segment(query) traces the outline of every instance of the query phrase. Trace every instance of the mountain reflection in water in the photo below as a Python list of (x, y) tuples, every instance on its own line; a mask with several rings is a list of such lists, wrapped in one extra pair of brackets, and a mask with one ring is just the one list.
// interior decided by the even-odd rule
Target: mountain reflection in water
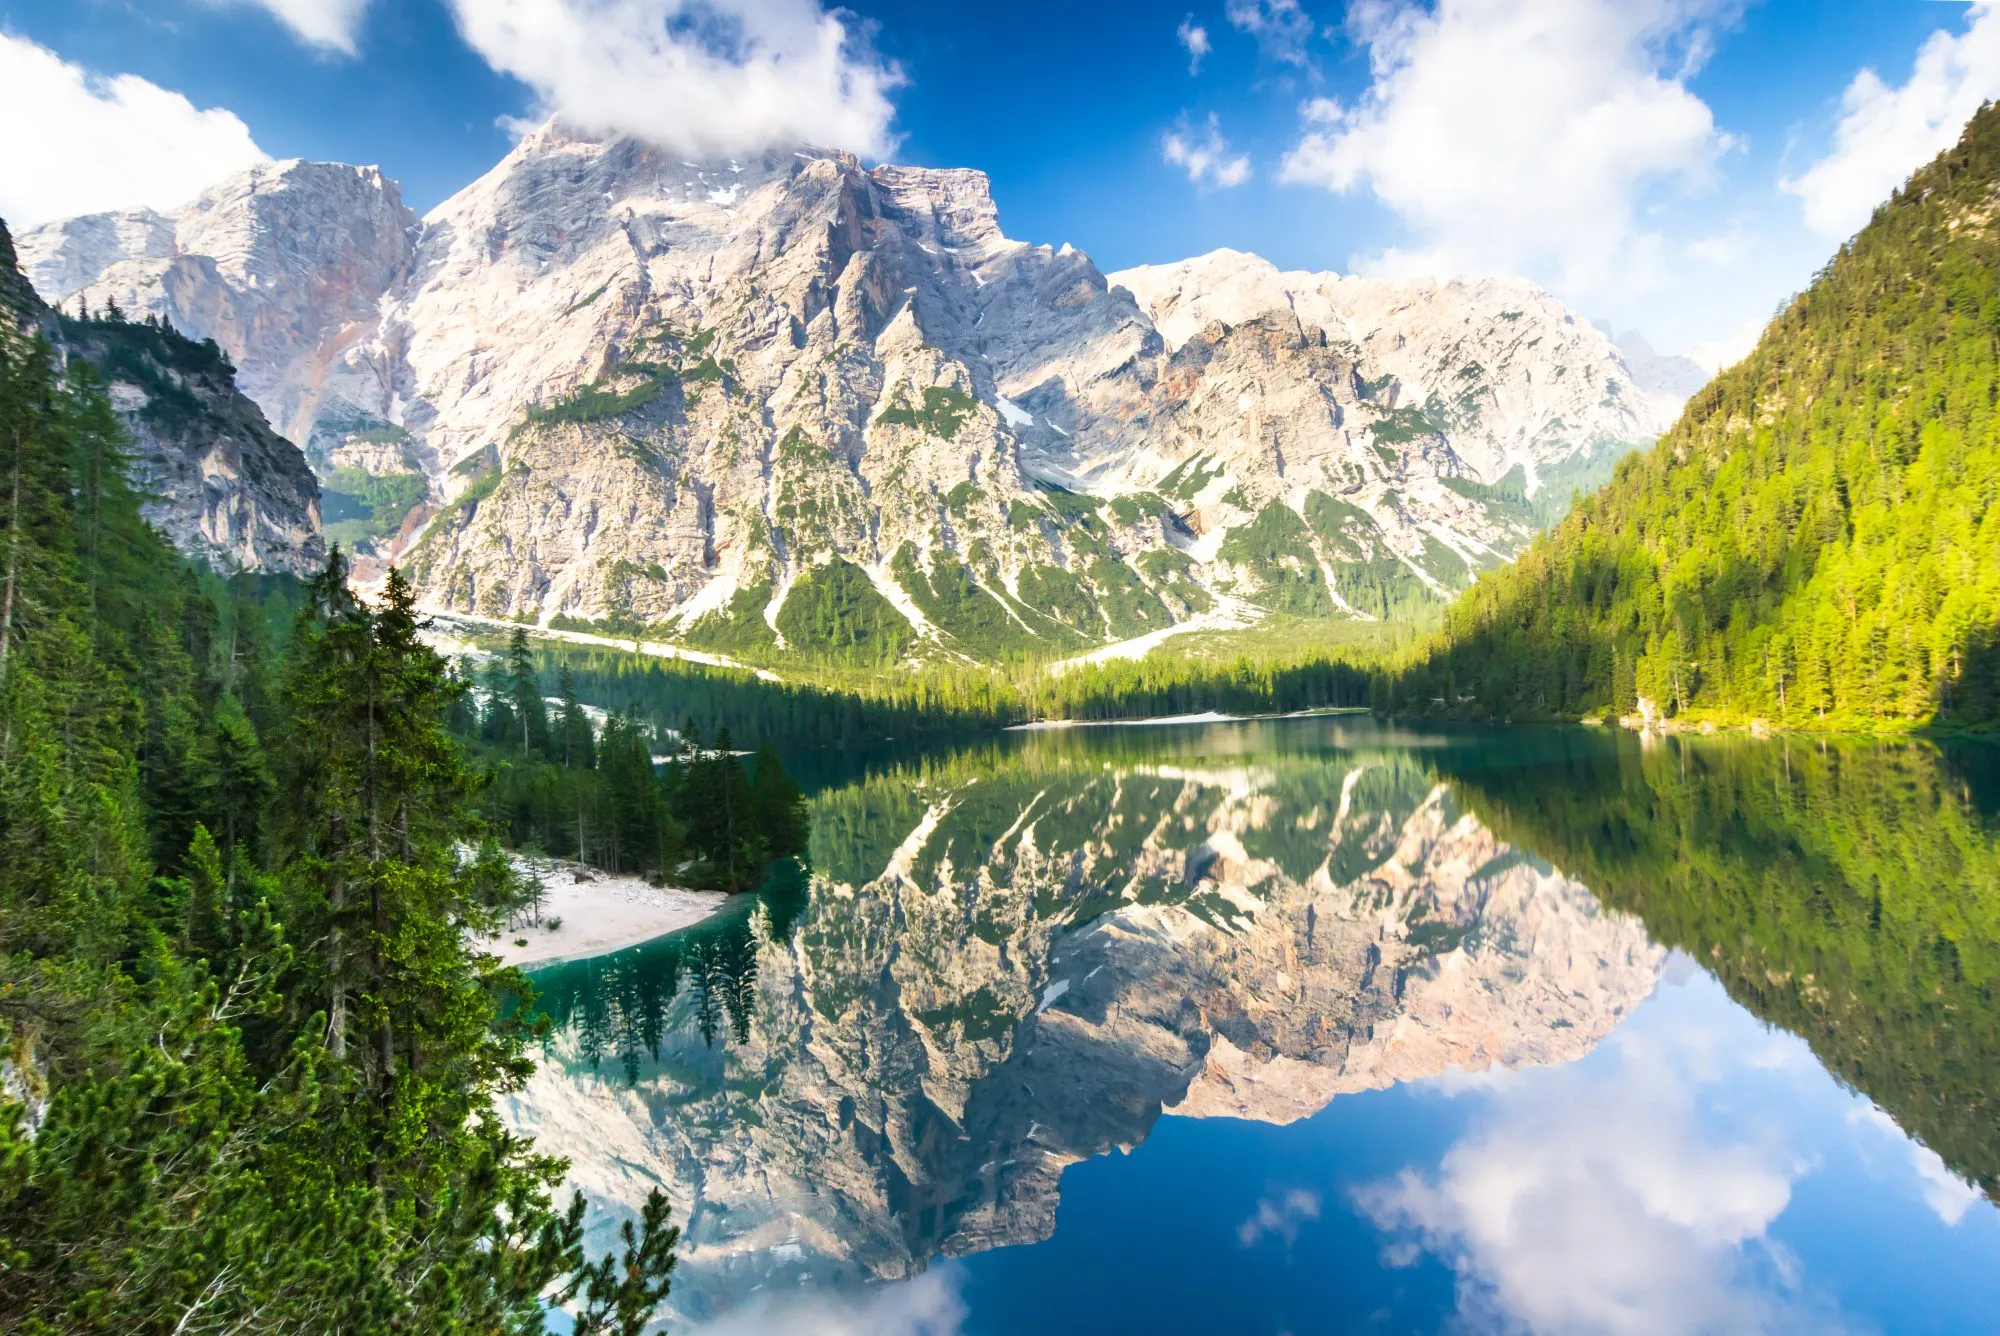
[[(1646, 1289), (1614, 1268), (1597, 1290), (1571, 1270), (1544, 1277), (1489, 1239), (1494, 1164), (1623, 1196), (1731, 1262), (1788, 1210), (1794, 1176), (1686, 1131), (1755, 1084), (1745, 1072), (1717, 1082), (1685, 1038), (1644, 1046), (1659, 981), (1709, 970), (1735, 1003), (1806, 1041), (1793, 1064), (1843, 1099), (1812, 1058), (1879, 1105), (1869, 1116), (1922, 1137), (1905, 1169), (1990, 1234), (1995, 1167), (1993, 974), (2000, 959), (2000, 834), (1977, 793), (1987, 756), (1918, 745), (1639, 741), (1580, 729), (1415, 735), (1352, 719), (1042, 735), (881, 766), (816, 794), (811, 872), (789, 864), (722, 918), (660, 943), (537, 975), (557, 1031), (542, 1069), (511, 1108), (590, 1198), (596, 1245), (659, 1183), (686, 1225), (671, 1305), (673, 1330), (721, 1320), (728, 1329), (856, 1330), (1063, 1330), (1065, 1322), (939, 1294), (945, 1278), (858, 1295), (867, 1282), (907, 1280), (948, 1257), (966, 1293), (1111, 1231), (1056, 1224), (1065, 1168), (1116, 1214), (1120, 1158), (1079, 1165), (1144, 1143), (1165, 1114), (1159, 1156), (1174, 1157), (1183, 1133), (1227, 1141), (1238, 1124), (1295, 1130), (1291, 1152), (1194, 1154), (1173, 1181), (1245, 1179), (1254, 1198), (1206, 1253), (1157, 1259), (1223, 1286), (1221, 1262), (1347, 1228), (1361, 1233), (1310, 1277), (1256, 1281), (1201, 1330), (1344, 1330), (1358, 1315), (1327, 1316), (1382, 1284), (1380, 1310), (1407, 1330), (1473, 1319), (1540, 1330), (1704, 1330), (1766, 1325), (1732, 1290), (1652, 1326), (1617, 1320)], [(1478, 1090), (1398, 1165), (1371, 1161), (1405, 1132), (1354, 1130), (1335, 1187), (1277, 1181), (1320, 1129), (1435, 1090)], [(1141, 1298), (1093, 1313), (1089, 1265), (1064, 1267), (1079, 1330), (1150, 1330)], [(1706, 980), (1667, 992), (1715, 1012), (1701, 1023), (1748, 1053), (1762, 1032)], [(1604, 1243), (1598, 1204), (1558, 1214), (1576, 1251)], [(1151, 1148), (1132, 1157), (1128, 1200), (1142, 1197)], [(1681, 1182), (1712, 1187), (1709, 1206), (1671, 1200)], [(1640, 1123), (1652, 1155), (1641, 1166), (1622, 1150)], [(1647, 1238), (1634, 1251), (1674, 1257), (1670, 1240)]]

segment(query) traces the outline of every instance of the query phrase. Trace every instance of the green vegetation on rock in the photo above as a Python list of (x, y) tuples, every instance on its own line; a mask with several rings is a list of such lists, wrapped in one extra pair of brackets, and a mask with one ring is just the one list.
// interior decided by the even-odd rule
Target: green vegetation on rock
[(322, 516), (328, 541), (351, 548), (365, 540), (396, 533), (411, 510), (424, 501), (428, 494), (428, 481), (421, 472), (371, 474), (356, 468), (338, 468), (322, 482)]
[(900, 387), (891, 403), (875, 420), (879, 424), (912, 426), (947, 441), (952, 440), (977, 405), (971, 396), (952, 386), (934, 385), (922, 388), (920, 406), (911, 405), (905, 390)]
[(1219, 559), (1248, 572), (1254, 584), (1249, 597), (1270, 610), (1306, 616), (1331, 617), (1335, 610), (1306, 524), (1283, 502), (1271, 502), (1249, 523), (1230, 530), (1218, 550)]
[(885, 668), (905, 658), (916, 636), (909, 622), (875, 587), (867, 572), (852, 563), (837, 558), (798, 577), (788, 591), (777, 617), (777, 629), (797, 652), (844, 666)]

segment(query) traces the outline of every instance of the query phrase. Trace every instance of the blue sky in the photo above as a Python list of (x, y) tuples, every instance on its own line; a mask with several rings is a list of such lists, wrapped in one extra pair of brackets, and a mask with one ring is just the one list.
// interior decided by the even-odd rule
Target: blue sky
[(0, 112), (16, 130), (0, 150), (0, 213), (21, 222), (140, 202), (165, 207), (258, 153), (380, 163), (422, 211), (485, 171), (511, 144), (510, 126), (557, 109), (691, 147), (741, 149), (760, 139), (834, 141), (873, 157), (989, 171), (1011, 236), (1084, 248), (1107, 270), (1232, 246), (1288, 267), (1425, 275), (1514, 271), (1544, 282), (1582, 313), (1645, 332), (1662, 350), (1716, 352), (1742, 344), (1781, 299), (1802, 285), (1892, 184), (1950, 140), (1978, 101), (2000, 93), (2000, 8), (1988, 0), (1207, 0), (1165, 4), (864, 0), (835, 11), (810, 0), (0, 0)]

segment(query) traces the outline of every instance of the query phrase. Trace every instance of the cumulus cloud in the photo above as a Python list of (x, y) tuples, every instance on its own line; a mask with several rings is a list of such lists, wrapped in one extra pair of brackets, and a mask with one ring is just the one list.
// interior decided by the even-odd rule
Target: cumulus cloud
[(1938, 29), (1921, 47), (1909, 79), (1899, 87), (1890, 86), (1874, 69), (1863, 68), (1844, 91), (1842, 117), (1830, 152), (1797, 177), (1781, 180), (1781, 188), (1799, 197), (1806, 222), (1820, 233), (1844, 238), (1865, 223), (1878, 205), (1915, 170), (1957, 140), (1966, 122), (1984, 101), (2000, 94), (2000, 5), (1993, 0), (1971, 0), (1965, 30), (1956, 34)]
[(1266, 1236), (1279, 1237), (1289, 1249), (1296, 1241), (1300, 1227), (1304, 1222), (1320, 1219), (1322, 1200), (1318, 1193), (1302, 1188), (1293, 1188), (1278, 1197), (1262, 1199), (1251, 1216), (1240, 1224), (1237, 1231), (1240, 1244), (1246, 1248), (1252, 1247)]
[(369, 0), (235, 0), (235, 3), (253, 5), (268, 11), (305, 43), (350, 55), (356, 54), (359, 31)]
[(590, 131), (629, 133), (689, 155), (719, 155), (802, 142), (876, 157), (893, 149), (891, 92), (903, 81), (900, 72), (870, 49), (863, 34), (813, 0), (450, 0), (464, 38), (491, 66), (526, 83), (538, 96), (538, 110)]
[(1438, 0), (1433, 8), (1403, 0), (1360, 0), (1350, 12), (1349, 30), (1369, 52), (1372, 84), (1353, 105), (1318, 97), (1304, 107), (1301, 139), (1284, 160), (1282, 179), (1344, 193), (1367, 190), (1417, 233), (1417, 246), (1382, 258), (1384, 268), (1436, 273), (1524, 272), (1547, 276), (1587, 297), (1645, 285), (1664, 250), (1661, 237), (1640, 227), (1641, 210), (1656, 190), (1704, 186), (1730, 141), (1686, 82), (1709, 47), (1709, 30), (1734, 14), (1735, 0)]
[(1177, 28), (1177, 38), (1190, 55), (1189, 72), (1191, 76), (1196, 74), (1203, 59), (1213, 49), (1206, 28), (1194, 22), (1193, 16), (1189, 13)]
[(1941, 1222), (1950, 1228), (1959, 1225), (1973, 1206), (1984, 1200), (1983, 1194), (1952, 1171), (1935, 1151), (1911, 1138), (1880, 1108), (1871, 1104), (1858, 1107), (1848, 1115), (1851, 1123), (1873, 1129), (1907, 1154), (1918, 1193)]
[(1380, 1226), (1404, 1235), (1390, 1241), (1383, 1260), (1405, 1266), (1416, 1259), (1413, 1240), (1446, 1258), (1461, 1275), (1461, 1307), (1473, 1327), (1642, 1336), (1701, 1331), (1760, 1332), (1786, 1328), (1799, 1314), (1777, 1310), (1768, 1280), (1795, 1272), (1793, 1262), (1765, 1233), (1790, 1202), (1792, 1181), (1807, 1167), (1774, 1136), (1734, 1110), (1728, 1118), (1706, 1118), (1702, 1102), (1735, 1078), (1734, 1064), (1750, 1065), (1742, 1022), (1727, 1016), (1718, 1023), (1685, 1016), (1671, 1021), (1628, 1022), (1591, 1061), (1535, 1073), (1535, 1080), (1503, 1084), (1466, 1138), (1446, 1154), (1435, 1177), (1409, 1171), (1356, 1192), (1356, 1205)]
[(870, 1289), (853, 1295), (817, 1294), (782, 1297), (761, 1296), (713, 1323), (699, 1328), (696, 1336), (957, 1336), (968, 1313), (959, 1292), (957, 1268), (945, 1267), (925, 1273), (912, 1281)]
[[(16, 230), (67, 216), (137, 206), (170, 209), (189, 200), (217, 179), (266, 159), (243, 122), (227, 109), (197, 109), (185, 96), (129, 74), (101, 79), (26, 38), (0, 32), (0, 120), (18, 131), (0, 138), (0, 215)], [(30, 133), (35, 126), (59, 127), (59, 132)]]
[(1255, 39), (1263, 55), (1269, 59), (1305, 68), (1309, 65), (1308, 44), (1315, 31), (1315, 23), (1302, 9), (1297, 0), (1226, 0), (1225, 16), (1232, 26)]
[(1185, 126), (1167, 134), (1162, 140), (1162, 154), (1166, 161), (1182, 168), (1193, 185), (1226, 189), (1242, 184), (1252, 173), (1247, 155), (1231, 155), (1228, 143), (1220, 131), (1218, 117), (1212, 113), (1199, 133)]
[(1732, 332), (1719, 338), (1699, 341), (1689, 349), (1687, 356), (1712, 375), (1748, 356), (1762, 336), (1769, 321), (1761, 317), (1750, 320), (1739, 326)]

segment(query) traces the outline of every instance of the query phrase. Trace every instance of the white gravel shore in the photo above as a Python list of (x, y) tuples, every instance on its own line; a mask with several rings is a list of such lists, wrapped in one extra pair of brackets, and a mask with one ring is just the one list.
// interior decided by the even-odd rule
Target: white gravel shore
[(654, 887), (636, 876), (614, 876), (562, 860), (520, 859), (522, 869), (540, 878), (546, 891), (540, 927), (525, 925), (508, 929), (481, 944), (509, 965), (532, 966), (605, 954), (657, 938), (699, 922), (716, 912), (730, 897), (721, 892)]

